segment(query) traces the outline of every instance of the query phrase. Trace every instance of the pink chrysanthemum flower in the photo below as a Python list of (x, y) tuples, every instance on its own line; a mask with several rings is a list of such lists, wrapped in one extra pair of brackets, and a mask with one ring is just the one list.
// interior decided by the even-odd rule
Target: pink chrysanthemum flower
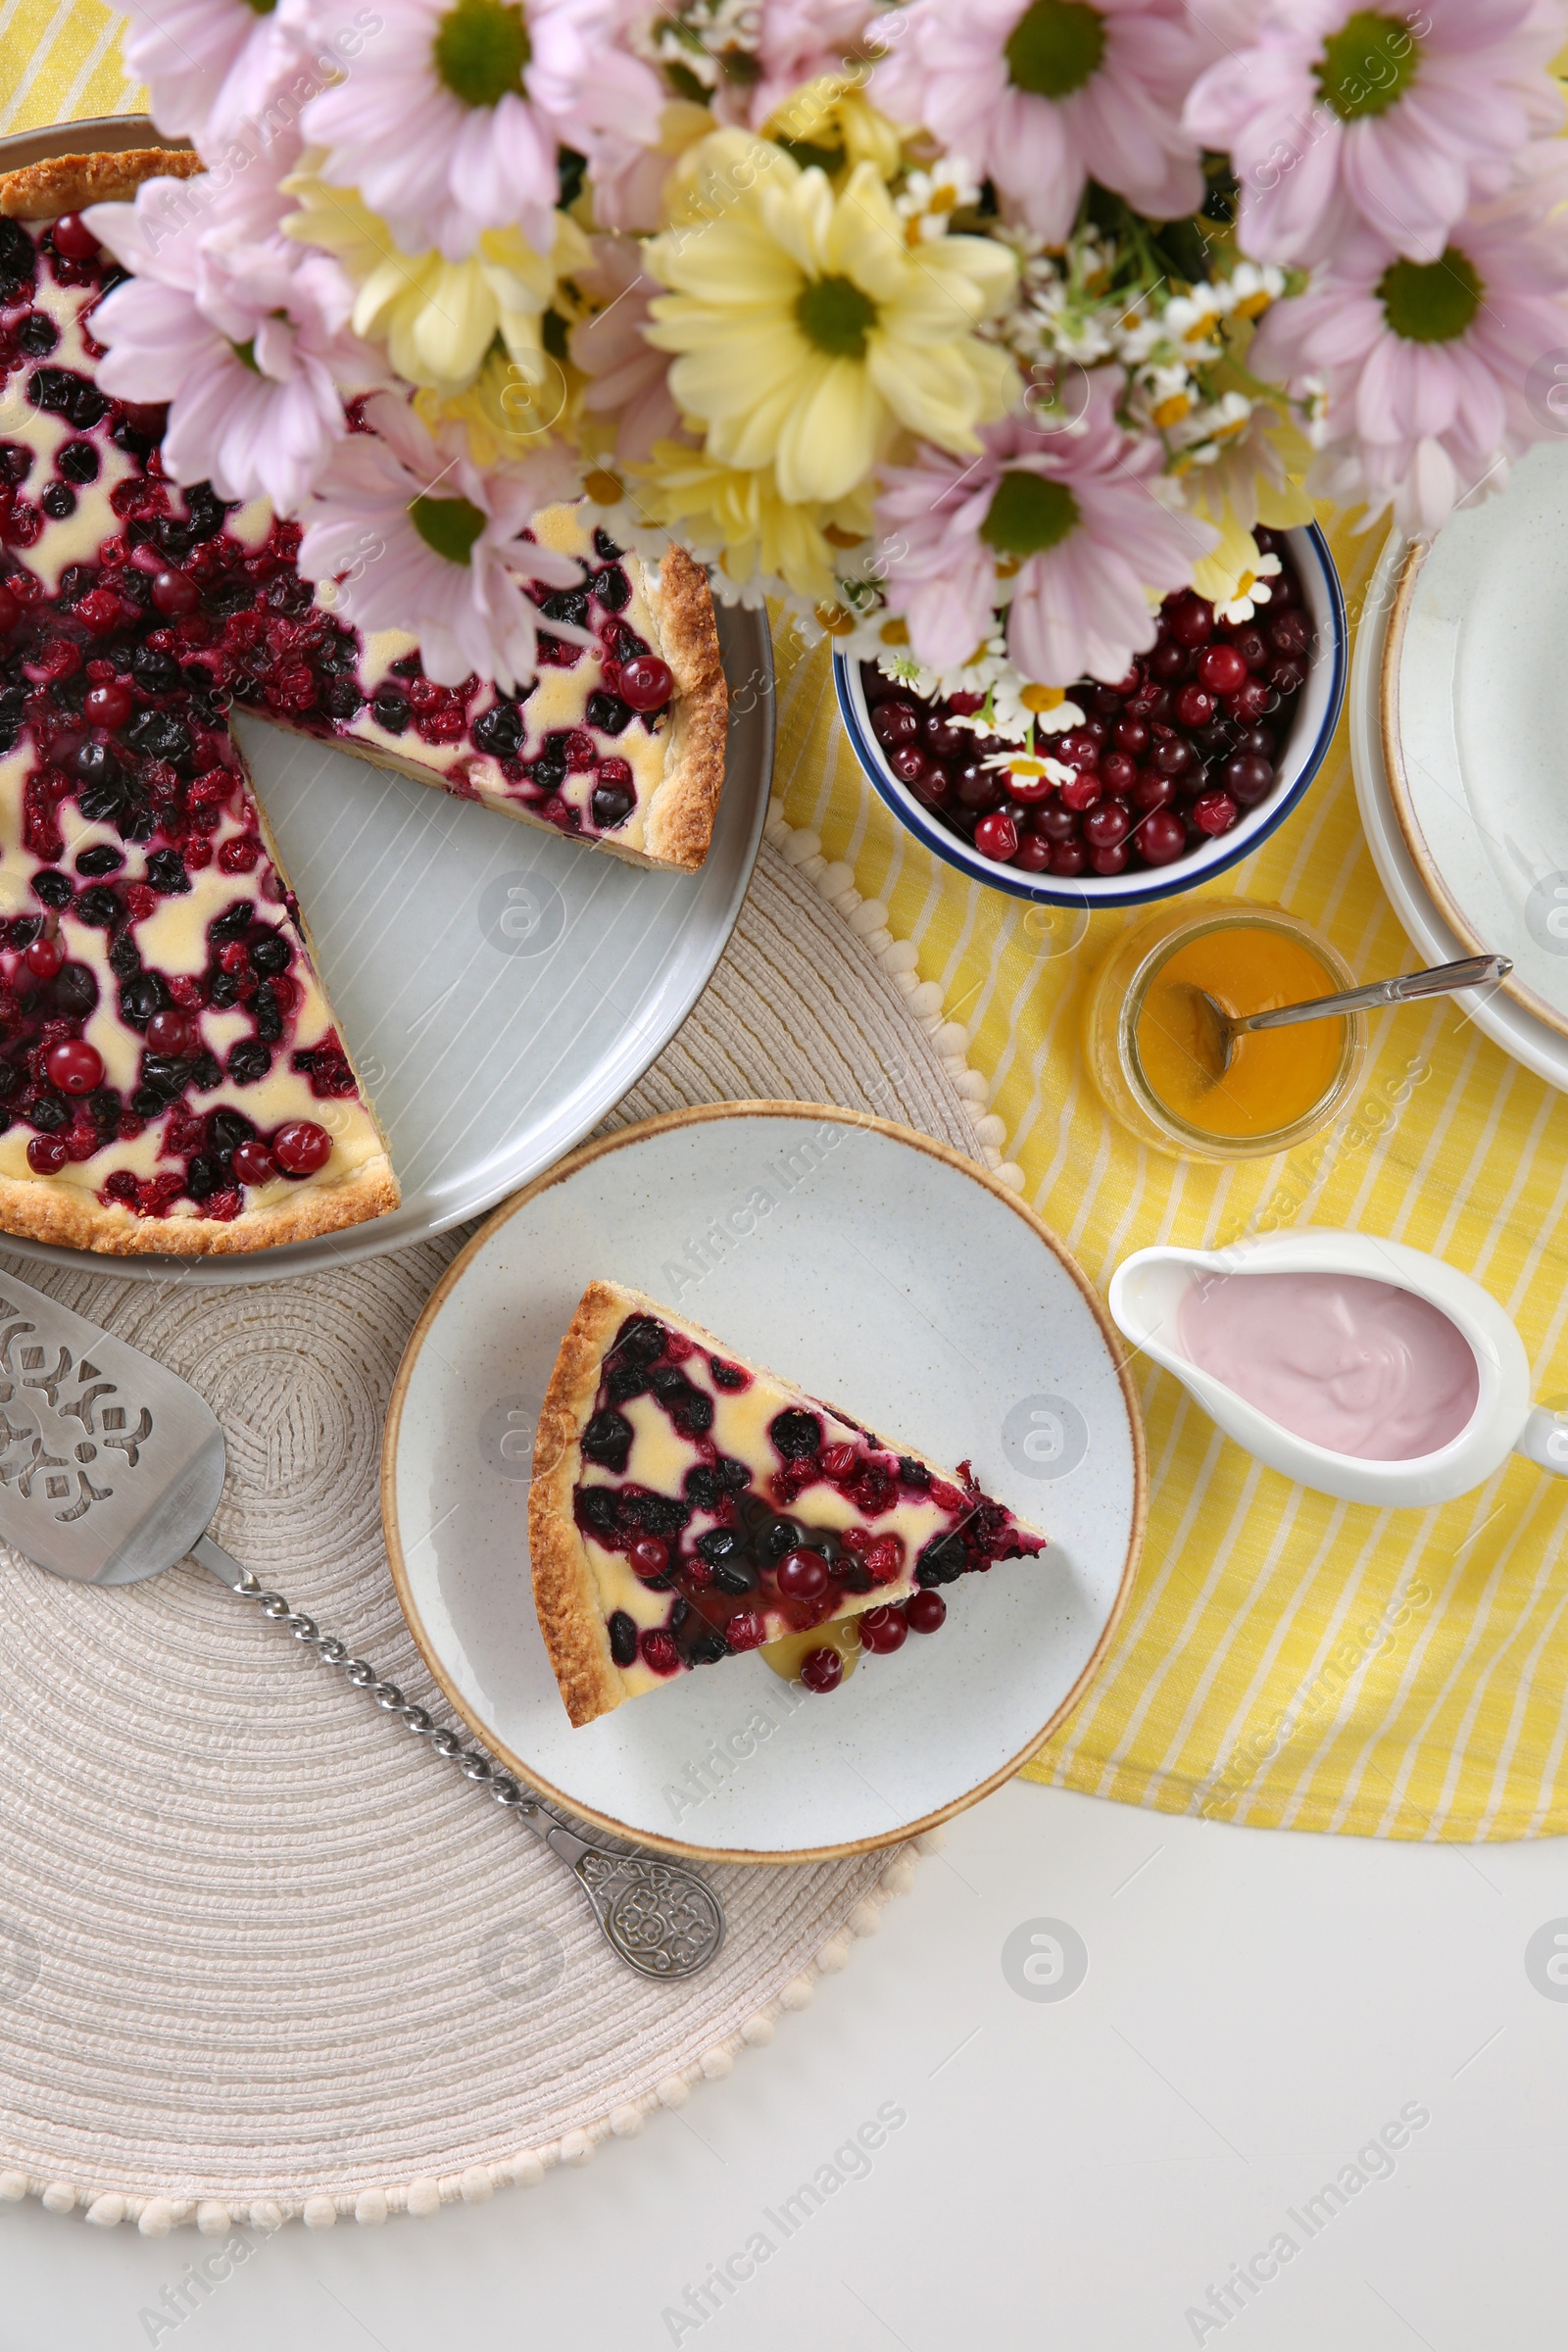
[(587, 289), (603, 306), (590, 318), (573, 324), (568, 337), (571, 360), (590, 380), (584, 397), (587, 410), (595, 416), (616, 418), (615, 460), (621, 465), (649, 461), (658, 440), (682, 438), (678, 411), (668, 388), (669, 357), (644, 340), (650, 301), (664, 289), (644, 270), (641, 245), (633, 238), (602, 237), (594, 240), (595, 271)]
[(995, 608), (1007, 599), (1006, 637), (1009, 656), (1026, 676), (1042, 684), (1069, 685), (1084, 673), (1109, 683), (1125, 676), (1134, 655), (1153, 643), (1156, 621), (1150, 599), (1185, 585), (1217, 537), (1209, 525), (1157, 504), (1149, 485), (1162, 466), (1157, 441), (1124, 433), (1114, 418), (1115, 392), (1096, 371), (1080, 431), (1045, 433), (1024, 417), (1012, 416), (982, 431), (985, 454), (972, 462), (922, 445), (915, 465), (886, 469), (876, 512), (883, 555), (890, 561), (886, 601), (906, 621), (912, 649), (925, 664), (940, 670), (961, 663), (993, 633)]
[(166, 134), (190, 137), (211, 159), (228, 142), (259, 122), (281, 89), (301, 71), (313, 43), (308, 0), (280, 0), (269, 11), (237, 0), (122, 0), (129, 25), (122, 39), (122, 56), (128, 78), (147, 85), (152, 118)]
[(1531, 380), (1568, 346), (1568, 242), (1544, 217), (1564, 188), (1556, 142), (1546, 152), (1529, 151), (1522, 187), (1476, 210), (1452, 227), (1442, 257), (1426, 264), (1398, 256), (1365, 228), (1318, 271), (1305, 294), (1276, 304), (1258, 328), (1249, 363), (1260, 372), (1322, 395), (1324, 448), (1308, 486), (1347, 503), (1366, 502), (1369, 521), (1392, 505), (1396, 523), (1408, 534), (1435, 532), (1454, 510), (1506, 486), (1509, 460), (1559, 428)]
[(1161, 220), (1189, 214), (1202, 202), (1204, 185), (1195, 139), (1182, 130), (1179, 114), (1195, 69), (1192, 36), (1175, 0), (915, 0), (915, 5), (878, 21), (874, 35), (889, 53), (871, 74), (868, 94), (886, 116), (923, 124), (948, 152), (993, 182), (1007, 211), (1052, 244), (1065, 241), (1089, 176), (1121, 194), (1140, 211)]
[(1448, 230), (1472, 201), (1501, 193), (1518, 151), (1562, 122), (1562, 93), (1544, 69), (1564, 39), (1562, 10), (1551, 0), (1425, 0), (1404, 12), (1360, 8), (1351, 0), (1276, 0), (1255, 10), (1244, 40), (1200, 74), (1186, 104), (1185, 124), (1206, 146), (1228, 151), (1242, 189), (1238, 228), (1245, 251), (1263, 262), (1307, 265), (1335, 254), (1363, 221), (1396, 251), (1419, 262), (1437, 261)]
[(564, 144), (592, 156), (602, 145), (612, 155), (657, 139), (662, 93), (651, 67), (611, 43), (609, 8), (596, 0), (377, 0), (380, 28), (369, 34), (346, 78), (312, 101), (302, 116), (306, 136), (328, 151), (319, 172), (326, 181), (355, 186), (410, 253), (437, 247), (449, 262), (467, 258), (483, 229), (515, 225), (540, 253), (552, 250), (559, 186), (558, 146)]
[(760, 70), (760, 77), (745, 93), (744, 119), (760, 128), (799, 88), (820, 77), (842, 74), (847, 59), (859, 58), (867, 70), (873, 61), (860, 39), (873, 10), (866, 0), (761, 0), (756, 56)]
[(376, 380), (377, 361), (345, 327), (353, 303), (353, 286), (329, 256), (309, 253), (273, 232), (249, 181), (202, 208), (202, 183), (158, 179), (143, 184), (134, 203), (94, 205), (85, 218), (102, 242), (135, 274), (108, 294), (94, 315), (94, 333), (109, 349), (97, 371), (105, 391), (131, 402), (171, 404), (162, 457), (182, 483), (209, 479), (224, 499), (268, 498), (282, 513), (298, 508), (345, 424), (338, 380), (364, 385)]
[[(308, 514), (298, 563), (305, 577), (336, 582), (336, 609), (364, 631), (399, 628), (416, 636), (426, 673), (439, 684), (457, 685), (472, 671), (511, 692), (531, 680), (537, 669), (537, 612), (518, 578), (552, 589), (578, 585), (583, 568), (576, 561), (522, 537), (536, 512), (574, 490), (572, 461), (560, 447), (519, 462), (484, 470), (471, 464), (460, 426), (432, 435), (411, 409), (386, 392), (366, 403), (365, 419), (373, 429), (339, 442)], [(552, 620), (552, 634), (585, 644), (594, 642), (587, 631)]]

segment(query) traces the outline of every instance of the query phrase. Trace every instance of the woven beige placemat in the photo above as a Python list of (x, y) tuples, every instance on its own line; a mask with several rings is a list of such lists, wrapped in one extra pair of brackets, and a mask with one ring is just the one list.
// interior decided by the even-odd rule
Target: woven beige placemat
[[(0, 1550), (0, 2192), (158, 2233), (180, 2222), (376, 2220), (538, 2180), (552, 2163), (585, 2163), (603, 2137), (633, 2133), (656, 2101), (675, 2107), (808, 2001), (817, 1972), (839, 1967), (911, 1873), (907, 1848), (803, 1868), (712, 1868), (729, 1915), (728, 1942), (714, 1967), (684, 1987), (645, 1984), (607, 1952), (574, 1880), (544, 1848), (283, 1635), (188, 1565), (121, 1592), (74, 1588)], [(376, 1476), (383, 1410), (406, 1337), (462, 1233), (301, 1281), (233, 1289), (17, 1269), (188, 1378), (222, 1419), (230, 1473), (215, 1532), (231, 1552), (446, 1719), (398, 1610), (381, 1542)], [(734, 938), (700, 1004), (614, 1120), (747, 1095), (825, 1100), (883, 1112), (997, 1162), (959, 1033), (847, 877), (774, 820)]]

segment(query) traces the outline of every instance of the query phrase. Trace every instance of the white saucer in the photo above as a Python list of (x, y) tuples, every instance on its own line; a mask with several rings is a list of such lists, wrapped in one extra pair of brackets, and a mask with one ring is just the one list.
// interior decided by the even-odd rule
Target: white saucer
[[(942, 1145), (881, 1121), (818, 1106), (760, 1102), (683, 1111), (594, 1143), (505, 1205), (449, 1269), (411, 1338), (390, 1406), (382, 1460), (383, 1522), (399, 1598), (431, 1671), (474, 1733), (519, 1776), (611, 1831), (679, 1851), (743, 1861), (810, 1859), (897, 1841), (972, 1802), (1018, 1767), (1069, 1709), (1103, 1651), (1132, 1582), (1146, 1511), (1144, 1448), (1136, 1397), (1104, 1308), (1067, 1255), (1012, 1194)], [(812, 1698), (753, 1654), (695, 1671), (576, 1732), (569, 1727), (538, 1632), (529, 1580), (525, 1515), (533, 1433), (548, 1375), (582, 1288), (607, 1274), (686, 1310), (745, 1353), (951, 1466), (969, 1456), (983, 1486), (1053, 1539), (1041, 1559), (1007, 1562), (947, 1590), (948, 1624), (888, 1657), (866, 1657), (835, 1694)]]
[[(1385, 765), (1379, 694), (1387, 628), (1408, 546), (1396, 532), (1387, 541), (1366, 592), (1353, 649), (1348, 706), (1352, 765), (1359, 809), (1374, 863), (1401, 925), (1426, 963), (1452, 961), (1473, 951), (1437, 909), (1398, 823)], [(1568, 1040), (1503, 991), (1474, 992), (1468, 1017), (1508, 1054), (1557, 1088), (1568, 1091)]]
[(1382, 662), (1383, 760), (1393, 808), (1427, 895), (1446, 924), (1470, 951), (1506, 953), (1515, 964), (1503, 987), (1527, 1011), (1568, 1040), (1568, 802), (1563, 791), (1563, 746), (1568, 727), (1568, 441), (1546, 441), (1516, 466), (1508, 493), (1456, 514), (1430, 545), (1413, 547), (1390, 613)]

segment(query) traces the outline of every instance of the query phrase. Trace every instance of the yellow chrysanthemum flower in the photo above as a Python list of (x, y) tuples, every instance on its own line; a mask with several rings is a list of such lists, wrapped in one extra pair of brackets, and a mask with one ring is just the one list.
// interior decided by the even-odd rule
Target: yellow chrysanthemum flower
[(857, 545), (871, 529), (871, 504), (868, 484), (840, 499), (810, 504), (794, 503), (781, 495), (771, 467), (740, 469), (669, 440), (657, 442), (650, 465), (628, 468), (635, 481), (635, 501), (648, 521), (677, 530), (700, 554), (715, 559), (725, 574), (742, 584), (757, 574), (782, 581), (812, 602), (835, 599), (834, 543), (826, 534), (834, 530), (841, 545)]
[(831, 174), (863, 162), (871, 164), (885, 181), (894, 178), (904, 166), (903, 140), (897, 127), (871, 104), (858, 85), (841, 76), (822, 75), (800, 87), (763, 126), (763, 135), (793, 150), (807, 149), (794, 156), (803, 167), (818, 160)]
[(1009, 357), (972, 332), (1011, 293), (1016, 266), (1006, 247), (986, 237), (939, 236), (912, 252), (876, 168), (860, 163), (838, 194), (820, 169), (800, 170), (775, 144), (722, 131), (704, 141), (682, 180), (671, 227), (645, 249), (649, 268), (671, 292), (653, 301), (648, 341), (674, 354), (669, 386), (681, 413), (703, 423), (710, 457), (746, 471), (771, 466), (779, 495), (792, 503), (840, 499), (864, 478), (901, 426), (947, 449), (966, 453), (979, 449), (975, 426), (1004, 414), (1017, 383)]
[(577, 442), (585, 381), (577, 369), (545, 351), (543, 375), (514, 360), (498, 338), (473, 382), (459, 393), (421, 387), (413, 405), (432, 431), (444, 420), (462, 423), (473, 463), (485, 469), (524, 456), (547, 440)]
[(302, 208), (283, 223), (289, 234), (332, 252), (359, 287), (351, 323), (360, 336), (385, 344), (393, 368), (411, 383), (453, 394), (473, 383), (498, 334), (511, 358), (536, 382), (546, 381), (552, 365), (543, 347), (542, 326), (559, 279), (590, 264), (592, 250), (577, 223), (558, 212), (556, 248), (549, 258), (535, 252), (516, 229), (486, 230), (468, 260), (450, 264), (435, 250), (412, 256), (401, 250), (385, 221), (368, 208), (354, 190), (330, 186), (312, 172), (301, 172), (282, 183)]

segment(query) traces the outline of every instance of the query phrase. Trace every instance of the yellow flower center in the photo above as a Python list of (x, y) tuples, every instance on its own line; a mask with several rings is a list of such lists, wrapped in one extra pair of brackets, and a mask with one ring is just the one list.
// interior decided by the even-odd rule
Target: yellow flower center
[(1090, 79), (1102, 64), (1106, 43), (1102, 14), (1085, 0), (1033, 0), (1014, 26), (1004, 48), (1010, 81), (1015, 88), (1055, 101), (1066, 98)]
[(495, 107), (505, 95), (523, 91), (523, 75), (532, 54), (523, 7), (508, 0), (457, 0), (440, 18), (432, 44), (432, 58), (440, 79), (464, 105), (476, 109)]
[(1032, 712), (1042, 713), (1058, 708), (1066, 698), (1064, 689), (1029, 683), (1022, 690), (1019, 698), (1023, 707)]
[(863, 362), (870, 332), (876, 327), (879, 315), (877, 305), (850, 279), (842, 275), (831, 275), (807, 281), (795, 303), (795, 318), (808, 339), (828, 356)]
[(584, 492), (597, 505), (608, 507), (617, 504), (624, 494), (623, 485), (616, 475), (604, 468), (594, 468), (584, 478)]

